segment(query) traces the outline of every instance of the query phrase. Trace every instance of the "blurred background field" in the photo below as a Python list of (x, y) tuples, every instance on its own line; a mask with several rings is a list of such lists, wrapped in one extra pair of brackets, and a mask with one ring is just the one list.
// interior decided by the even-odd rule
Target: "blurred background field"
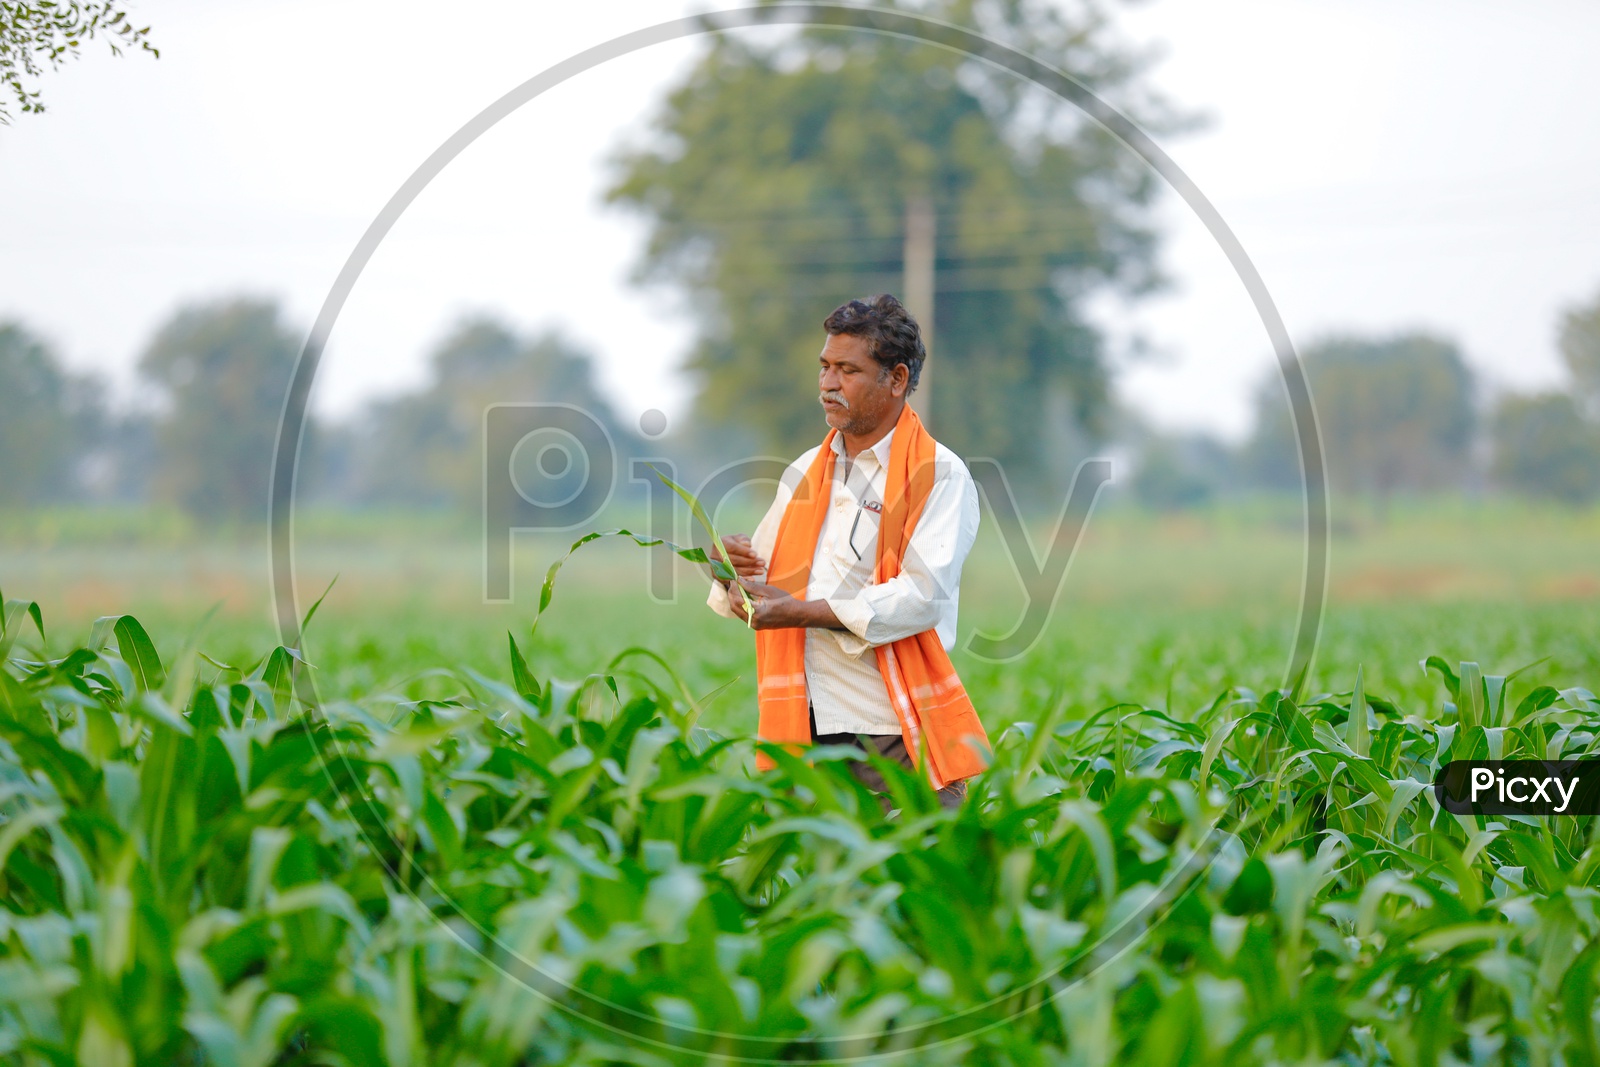
[[(639, 645), (662, 655), (697, 695), (711, 694), (705, 724), (728, 733), (754, 729), (754, 649), (742, 628), (705, 608), (703, 572), (665, 551), (614, 538), (586, 545), (566, 564), (534, 641), (527, 639), (544, 570), (566, 550), (571, 534), (523, 534), (516, 540), (514, 601), (491, 605), (482, 599), (483, 545), (464, 524), (432, 515), (312, 513), (300, 521), (296, 560), (301, 612), (334, 582), (307, 635), (307, 652), (325, 692), (343, 699), (381, 693), (436, 696), (458, 684), (430, 672), (456, 664), (502, 679), (510, 677), (506, 635), (514, 632), (538, 673), (573, 679), (604, 669), (621, 650)], [(1232, 685), (1262, 692), (1282, 682), (1298, 605), (1304, 533), (1293, 499), (1259, 499), (1233, 506), (1158, 513), (1120, 501), (1113, 483), (1092, 516), (1046, 630), (1024, 657), (995, 664), (967, 648), (971, 635), (1004, 636), (1022, 617), (1025, 593), (989, 514), (964, 575), (956, 662), (990, 728), (1037, 716), (1052, 693), (1085, 710), (1127, 699), (1190, 715)], [(1335, 512), (1327, 606), (1310, 690), (1347, 691), (1359, 665), (1369, 691), (1418, 705), (1438, 702), (1442, 691), (1417, 663), (1426, 654), (1481, 661), (1488, 674), (1535, 664), (1518, 683), (1594, 684), (1600, 677), (1600, 560), (1596, 510), (1443, 497), (1404, 503), (1379, 519), (1357, 502)], [(57, 652), (83, 640), (97, 616), (133, 610), (146, 622), (165, 656), (190, 636), (222, 662), (249, 663), (277, 642), (267, 544), (246, 538), (211, 539), (179, 517), (62, 510), (11, 520), (0, 555), (6, 594), (40, 601)], [(722, 530), (750, 529), (758, 513), (731, 506), (717, 520)], [(646, 528), (641, 516), (613, 508), (594, 528)], [(661, 570), (676, 579), (675, 599), (662, 601)], [(664, 677), (659, 668), (637, 657), (622, 665)], [(1031, 524), (1034, 544), (1045, 544), (1049, 523)]]
[[(931, 354), (915, 402), (935, 435), (961, 455), (1000, 463), (1041, 546), (1079, 460), (1104, 454), (1116, 462), (1042, 639), (1014, 663), (956, 654), (989, 722), (1030, 716), (1053, 690), (1083, 707), (1128, 699), (1193, 710), (1232, 684), (1264, 689), (1284, 680), (1306, 549), (1294, 420), (1259, 317), (1209, 235), (1141, 158), (1070, 105), (1003, 71), (918, 41), (833, 26), (719, 29), (609, 63), (520, 110), (453, 160), (377, 252), (333, 330), (309, 409), (293, 505), (301, 611), (338, 575), (306, 646), (330, 694), (449, 686), (430, 672), (456, 665), (504, 675), (507, 631), (526, 637), (541, 575), (572, 535), (519, 534), (513, 603), (483, 601), (485, 464), (484, 414), (492, 405), (551, 401), (583, 408), (604, 428), (620, 463), (616, 498), (579, 529), (628, 526), (686, 541), (690, 523), (654, 530), (629, 460), (667, 462), (688, 487), (749, 456), (792, 458), (826, 432), (814, 395), (821, 319), (843, 300), (894, 291), (923, 324)], [(1415, 661), (1431, 652), (1505, 672), (1543, 658), (1526, 679), (1594, 683), (1600, 579), (1600, 237), (1594, 144), (1565, 135), (1595, 106), (1592, 10), (1561, 8), (1559, 34), (1468, 11), (1448, 21), (1415, 9), (1238, 4), (1203, 15), (1174, 5), (931, 0), (882, 6), (964, 24), (1071, 71), (1173, 154), (1228, 219), (1270, 285), (1311, 384), (1333, 497), (1329, 587), (1312, 689), (1348, 689), (1358, 665), (1375, 693), (1438, 699)], [(107, 613), (136, 612), (167, 647), (193, 633), (220, 660), (258, 658), (276, 641), (265, 530), (271, 461), (291, 371), (329, 284), (378, 205), (460, 122), (510, 85), (613, 31), (681, 13), (679, 6), (612, 1), (577, 14), (500, 12), (508, 28), (419, 101), (405, 47), (434, 50), (426, 19), (384, 18), (396, 47), (363, 47), (375, 29), (360, 4), (324, 5), (316, 35), (249, 3), (207, 14), (175, 1), (148, 5), (161, 57), (90, 55), (43, 84), (50, 113), (21, 112), (0, 133), (0, 193), (36, 209), (14, 222), (0, 257), (0, 588), (42, 603), (59, 650)], [(662, 550), (602, 541), (576, 556), (529, 651), (541, 671), (579, 677), (634, 644), (660, 651), (698, 693), (718, 692), (706, 721), (729, 730), (753, 726), (750, 637), (702, 607), (704, 579)], [(991, 510), (963, 582), (960, 645), (1017, 623), (1024, 592)], [(313, 91), (250, 71), (285, 69), (285, 56), (386, 89), (355, 98), (337, 78)], [(724, 501), (722, 528), (750, 530), (770, 489), (756, 485)], [(1451, 34), (1452, 47), (1383, 51), (1394, 33)], [(1515, 77), (1489, 95), (1473, 56), (1492, 52)], [(89, 187), (80, 176), (116, 169), (126, 186)], [(1373, 77), (1343, 85), (1351, 54)], [(349, 138), (344, 115), (385, 133)]]

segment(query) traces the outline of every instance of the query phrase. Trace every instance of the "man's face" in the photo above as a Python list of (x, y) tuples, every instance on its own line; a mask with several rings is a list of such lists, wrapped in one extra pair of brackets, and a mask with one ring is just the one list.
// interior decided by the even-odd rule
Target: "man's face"
[(887, 370), (872, 357), (870, 340), (853, 335), (829, 335), (820, 357), (819, 389), (828, 424), (846, 434), (864, 434), (876, 429), (887, 413), (904, 393), (909, 373), (903, 364)]

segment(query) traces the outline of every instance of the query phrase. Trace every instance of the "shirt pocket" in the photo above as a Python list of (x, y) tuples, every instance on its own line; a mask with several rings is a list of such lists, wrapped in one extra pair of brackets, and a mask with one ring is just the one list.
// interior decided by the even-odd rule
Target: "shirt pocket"
[(870, 570), (875, 564), (877, 541), (882, 515), (881, 504), (870, 500), (864, 507), (859, 507), (851, 518), (851, 523), (844, 531), (840, 546), (843, 561), (849, 568), (864, 566)]

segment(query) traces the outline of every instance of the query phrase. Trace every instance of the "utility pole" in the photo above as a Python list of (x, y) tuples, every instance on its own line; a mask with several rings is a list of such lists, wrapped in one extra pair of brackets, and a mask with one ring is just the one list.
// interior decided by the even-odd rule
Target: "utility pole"
[(935, 306), (935, 270), (936, 220), (931, 199), (925, 196), (914, 196), (907, 199), (903, 256), (904, 270), (904, 304), (919, 324), (921, 337), (927, 352), (917, 388), (909, 402), (925, 423), (929, 420), (931, 391), (930, 374), (933, 362), (933, 333)]

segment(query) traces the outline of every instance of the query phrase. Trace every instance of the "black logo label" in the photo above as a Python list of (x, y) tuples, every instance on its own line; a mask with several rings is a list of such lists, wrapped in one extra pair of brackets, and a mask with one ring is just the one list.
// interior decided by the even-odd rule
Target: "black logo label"
[(1535, 816), (1600, 814), (1600, 760), (1467, 760), (1450, 762), (1440, 769), (1434, 784), (1436, 798), (1445, 810), (1457, 814), (1515, 814)]

